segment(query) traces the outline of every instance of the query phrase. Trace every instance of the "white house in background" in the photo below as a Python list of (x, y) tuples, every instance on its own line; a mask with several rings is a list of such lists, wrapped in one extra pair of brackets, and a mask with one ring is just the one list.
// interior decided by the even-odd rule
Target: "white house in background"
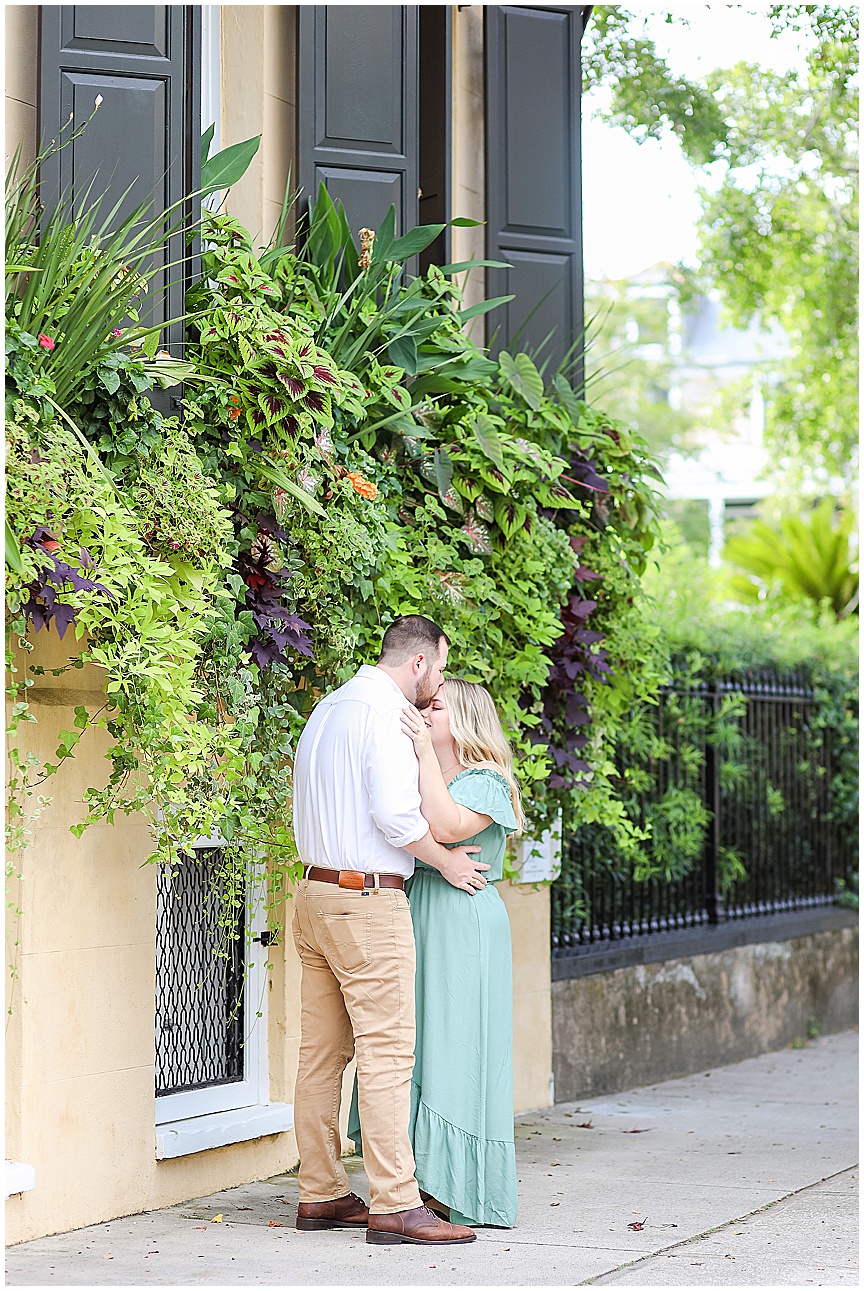
[[(751, 514), (756, 504), (771, 491), (763, 476), (768, 461), (763, 445), (767, 367), (788, 353), (788, 342), (780, 327), (762, 328), (755, 321), (745, 329), (724, 325), (719, 295), (700, 296), (684, 311), (679, 305), (672, 264), (657, 264), (623, 283), (600, 284), (624, 303), (623, 338), (632, 357), (661, 367), (665, 389), (654, 392), (672, 408), (688, 414), (687, 448), (670, 453), (663, 467), (670, 499), (702, 501), (707, 504), (710, 529), (709, 558), (712, 565), (720, 564), (726, 520)], [(741, 392), (725, 426), (719, 425), (718, 403), (736, 387)]]
[(768, 460), (764, 446), (766, 364), (781, 358), (788, 352), (788, 341), (780, 328), (763, 329), (755, 320), (746, 330), (724, 325), (717, 295), (701, 297), (693, 309), (682, 315), (669, 289), (670, 351), (675, 357), (669, 399), (672, 406), (684, 409), (704, 407), (707, 399), (732, 384), (750, 380), (749, 402), (725, 433), (695, 424), (692, 438), (702, 445), (696, 457), (672, 453), (665, 469), (668, 497), (676, 499), (705, 499), (708, 504), (710, 532), (709, 564), (720, 565), (726, 519), (751, 514), (755, 505), (771, 491), (763, 477)]

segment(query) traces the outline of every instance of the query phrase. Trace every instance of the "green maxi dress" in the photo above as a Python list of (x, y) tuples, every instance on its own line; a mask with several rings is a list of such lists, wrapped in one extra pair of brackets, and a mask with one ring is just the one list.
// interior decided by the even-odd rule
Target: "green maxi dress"
[[(451, 1222), (512, 1227), (517, 1215), (513, 1080), (512, 957), (508, 915), (494, 883), (501, 881), (506, 838), (517, 826), (505, 776), (485, 768), (468, 768), (451, 779), (448, 787), (455, 802), (493, 818), (490, 826), (460, 845), (480, 845), (478, 859), (490, 865), (485, 888), (473, 895), (451, 886), (437, 871), (419, 861), (407, 887), (417, 950), (415, 1067), (412, 1080), (410, 1132), (419, 1187), (451, 1208)], [(355, 1082), (348, 1132), (359, 1152), (363, 1150)]]

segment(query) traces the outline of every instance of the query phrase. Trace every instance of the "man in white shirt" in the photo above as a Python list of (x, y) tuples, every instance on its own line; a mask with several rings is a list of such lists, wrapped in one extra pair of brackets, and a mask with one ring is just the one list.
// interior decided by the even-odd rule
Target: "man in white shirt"
[[(353, 679), (319, 702), (298, 742), (294, 770), (294, 813), (296, 841), (305, 876), (296, 892), (293, 931), (302, 965), (300, 1058), (295, 1099), (295, 1129), (300, 1156), (298, 1228), (367, 1227), (367, 1242), (436, 1244), (473, 1241), (472, 1229), (447, 1223), (421, 1203), (408, 1131), (415, 1034), (414, 995), (415, 946), (404, 880), (413, 873), (415, 856), (438, 869), (451, 884), (472, 893), (484, 886), (487, 866), (474, 858), (478, 847), (446, 849), (435, 841), (420, 810), (417, 760), (410, 740), (401, 729), (400, 715), (407, 700), (422, 710), (441, 686), (449, 642), (441, 629), (423, 616), (398, 618), (385, 633), (378, 665), (361, 667)], [(343, 1071), (356, 1051), (365, 1168), (370, 1186), (370, 1208), (351, 1193), (341, 1159), (339, 1117)]]

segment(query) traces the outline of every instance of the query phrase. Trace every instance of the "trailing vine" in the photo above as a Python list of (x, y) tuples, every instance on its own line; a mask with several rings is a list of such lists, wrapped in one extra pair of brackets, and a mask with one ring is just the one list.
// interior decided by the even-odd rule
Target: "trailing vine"
[[(611, 741), (618, 716), (638, 698), (648, 700), (662, 673), (662, 653), (641, 610), (639, 579), (656, 525), (653, 466), (641, 441), (579, 401), (561, 376), (547, 386), (526, 353), (488, 358), (466, 335), (458, 266), (406, 281), (402, 263), (438, 234), (438, 225), (396, 239), (390, 217), (358, 256), (341, 212), (321, 196), (304, 250), (273, 244), (257, 255), (244, 228), (226, 216), (205, 218), (201, 278), (190, 296), (189, 340), (183, 365), (157, 352), (157, 336), (124, 324), (137, 284), (106, 320), (63, 404), (57, 396), (65, 357), (62, 334), (48, 347), (19, 320), (27, 273), (7, 293), (8, 514), (14, 547), (7, 578), (12, 700), (12, 847), (23, 847), (44, 787), (94, 725), (110, 734), (108, 774), (88, 789), (78, 835), (93, 822), (140, 810), (150, 822), (154, 861), (174, 863), (197, 838), (224, 840), (226, 919), (234, 918), (244, 879), (268, 864), (275, 898), (297, 871), (290, 817), (292, 752), (306, 716), (319, 695), (376, 654), (385, 627), (398, 613), (423, 612), (437, 619), (451, 638), (457, 671), (490, 687), (515, 746), (533, 826), (540, 828), (563, 808), (574, 821), (600, 820), (627, 841), (638, 837), (616, 797)], [(55, 760), (40, 764), (15, 753), (19, 726), (34, 717), (26, 697), (39, 668), (28, 664), (36, 636), (49, 629), (70, 640), (70, 667), (97, 666), (104, 675), (105, 704), (92, 712), (80, 706)], [(183, 379), (182, 422), (159, 412), (149, 397), (152, 389)], [(69, 298), (64, 327), (88, 304), (68, 291), (79, 271), (74, 257), (54, 289)]]

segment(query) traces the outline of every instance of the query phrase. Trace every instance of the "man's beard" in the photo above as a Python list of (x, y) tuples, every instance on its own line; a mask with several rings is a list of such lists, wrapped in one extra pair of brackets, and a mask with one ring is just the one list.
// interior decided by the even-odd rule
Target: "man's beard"
[(431, 680), (431, 669), (428, 669), (418, 680), (414, 707), (421, 711), (427, 708), (440, 686), (440, 682), (433, 690)]

